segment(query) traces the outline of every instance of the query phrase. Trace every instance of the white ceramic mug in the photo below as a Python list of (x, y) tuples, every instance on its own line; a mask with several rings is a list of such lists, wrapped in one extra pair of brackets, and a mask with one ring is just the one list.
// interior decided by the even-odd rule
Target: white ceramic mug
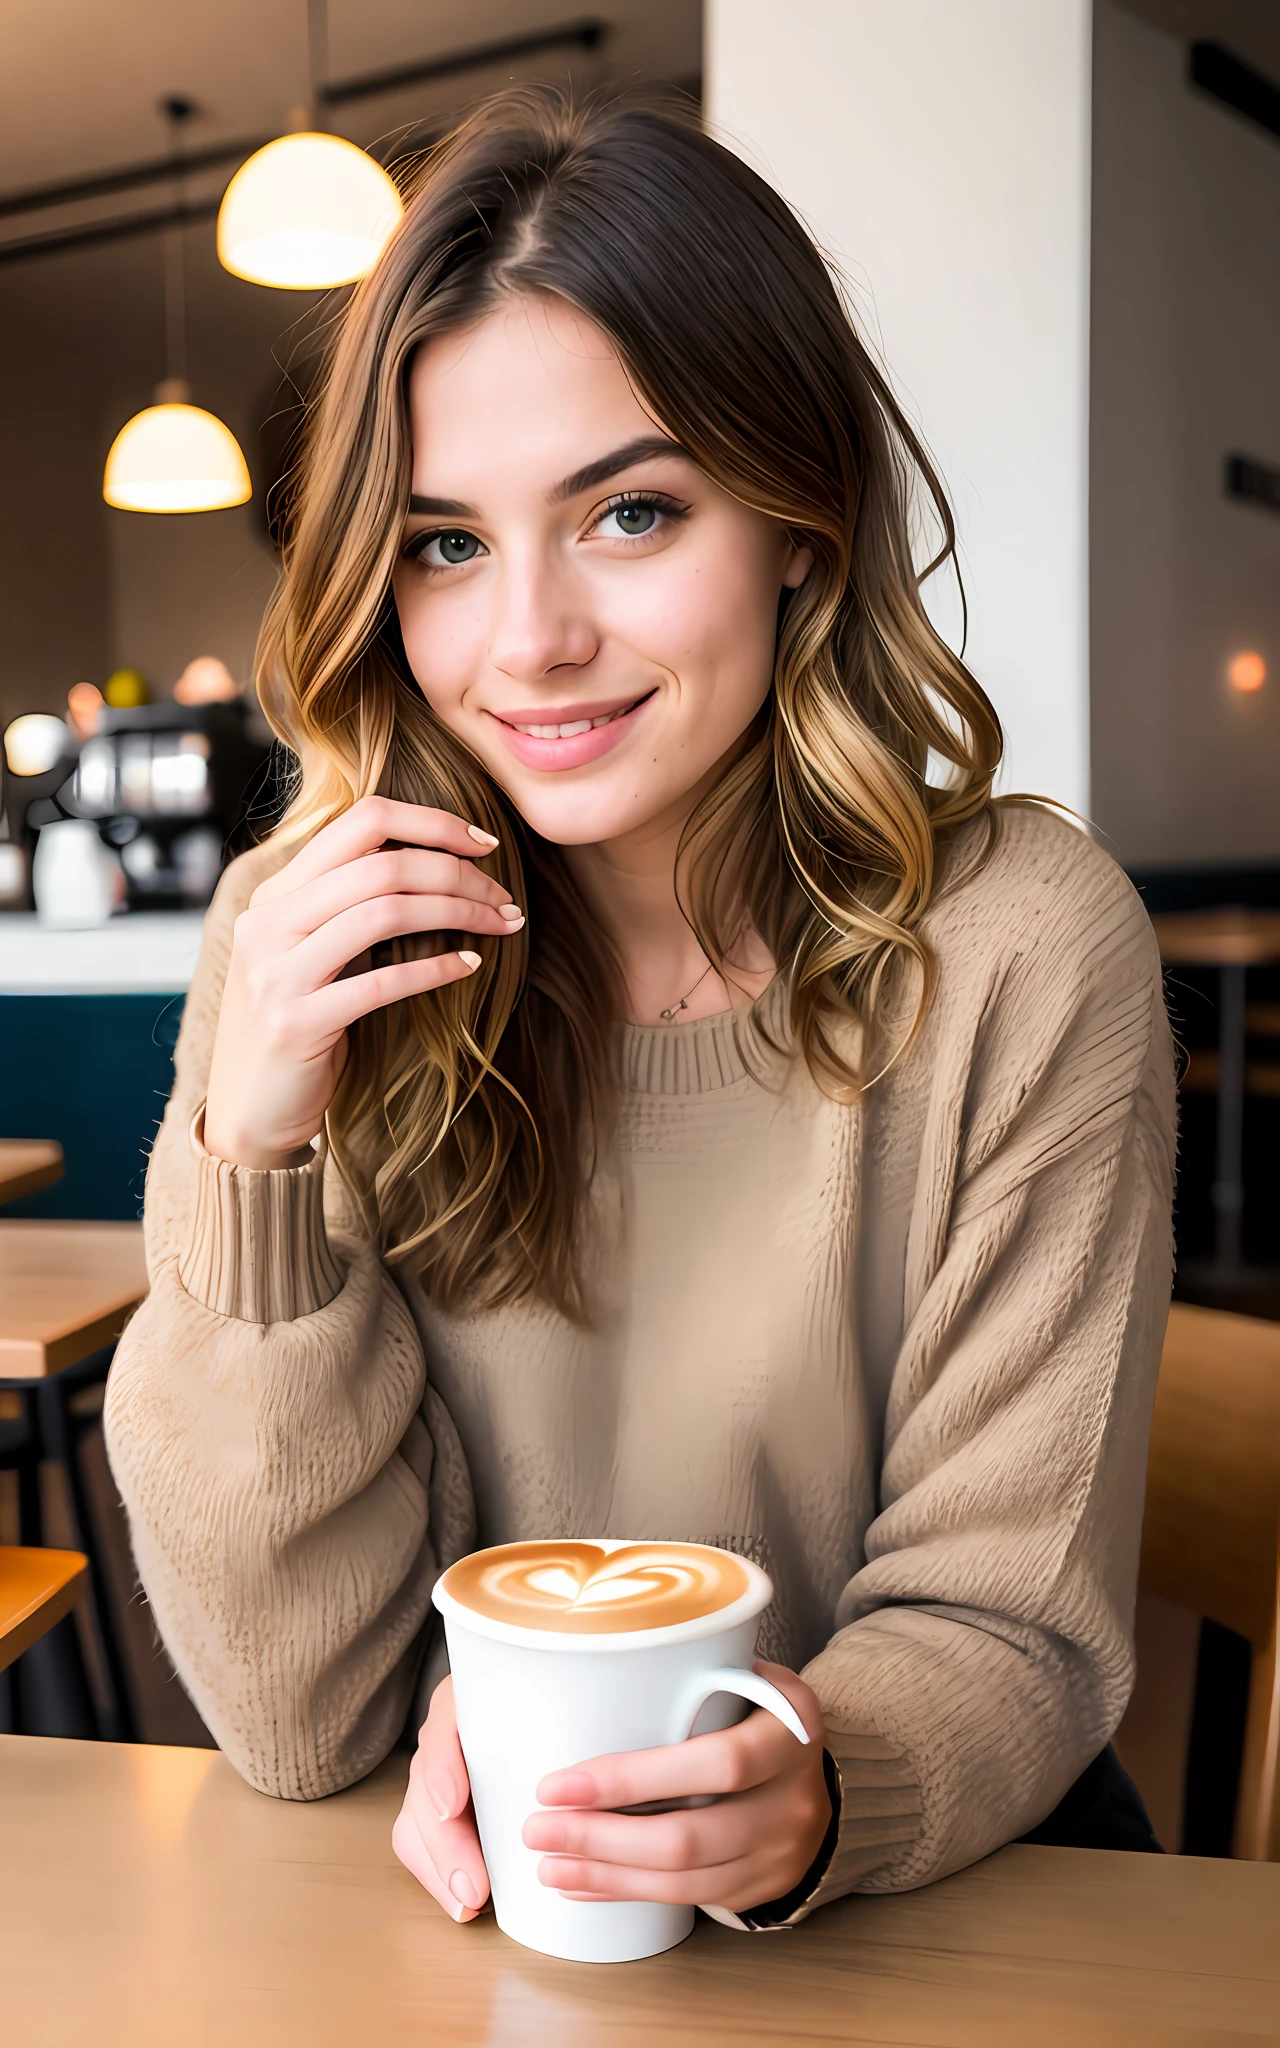
[[(768, 1576), (748, 1560), (734, 1556), (748, 1582), (746, 1592), (713, 1613), (670, 1626), (588, 1635), (519, 1626), (487, 1616), (458, 1601), (438, 1582), (432, 1599), (444, 1618), (459, 1732), (498, 1924), (506, 1934), (530, 1949), (577, 1962), (624, 1962), (660, 1953), (685, 1939), (694, 1925), (694, 1907), (633, 1901), (594, 1903), (567, 1900), (538, 1880), (539, 1853), (522, 1841), (523, 1824), (538, 1808), (535, 1789), (543, 1776), (599, 1756), (682, 1742), (688, 1735), (728, 1727), (743, 1715), (742, 1702), (767, 1708), (803, 1743), (809, 1739), (795, 1710), (778, 1690), (751, 1670), (759, 1616), (773, 1599)], [(604, 1552), (625, 1547), (625, 1539), (593, 1539)]]

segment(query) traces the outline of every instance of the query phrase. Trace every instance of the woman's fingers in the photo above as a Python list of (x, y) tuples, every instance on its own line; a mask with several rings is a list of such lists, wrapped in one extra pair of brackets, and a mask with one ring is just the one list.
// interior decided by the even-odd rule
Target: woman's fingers
[(424, 1789), (443, 1818), (451, 1818), (465, 1811), (470, 1798), (469, 1776), (458, 1735), (451, 1676), (447, 1676), (435, 1687), (430, 1701), (427, 1719), (420, 1732), (417, 1756), (422, 1768)]
[(469, 977), (479, 964), (479, 954), (456, 951), (421, 960), (399, 963), (331, 983), (304, 999), (310, 1034), (318, 1046), (330, 1045), (335, 1037), (354, 1022), (377, 1009)]
[(488, 1880), (473, 1822), (468, 1815), (442, 1822), (422, 1788), (419, 1759), (415, 1756), (403, 1805), (392, 1832), (392, 1846), (399, 1859), (456, 1921), (474, 1918), (488, 1898)]
[(380, 898), (347, 910), (292, 947), (282, 961), (277, 962), (273, 982), (281, 994), (303, 996), (324, 985), (372, 947), (398, 937), (458, 930), (502, 937), (521, 930), (524, 915), (505, 916), (500, 909), (461, 896), (400, 895)]
[(703, 1794), (719, 1796), (745, 1791), (772, 1778), (800, 1756), (803, 1746), (765, 1709), (756, 1709), (742, 1722), (727, 1730), (696, 1736), (681, 1744), (593, 1759), (575, 1768), (548, 1775), (535, 1790), (542, 1807), (581, 1807), (614, 1809)]
[(462, 897), (497, 908), (512, 901), (508, 890), (469, 860), (450, 852), (416, 847), (393, 847), (370, 853), (304, 882), (277, 899), (256, 903), (250, 913), (251, 923), (260, 923), (267, 946), (292, 945), (349, 909), (376, 899), (398, 895), (432, 894)]
[(482, 857), (499, 842), (491, 835), (449, 812), (381, 797), (365, 797), (318, 832), (283, 869), (265, 881), (255, 893), (255, 902), (273, 901), (325, 873), (383, 847), (388, 840), (443, 850), (468, 859)]
[(539, 1811), (525, 1822), (522, 1839), (528, 1848), (555, 1856), (573, 1856), (603, 1864), (670, 1870), (705, 1867), (733, 1861), (750, 1853), (768, 1831), (769, 1811), (778, 1780), (700, 1808), (659, 1815), (636, 1816), (585, 1809)]
[[(592, 1807), (614, 1809), (700, 1795), (719, 1797), (751, 1789), (795, 1765), (809, 1753), (767, 1709), (756, 1708), (734, 1726), (668, 1746), (596, 1758), (542, 1778), (535, 1792), (542, 1807)], [(796, 1710), (819, 1754), (823, 1736), (822, 1712), (810, 1687), (793, 1670), (758, 1659), (753, 1670), (780, 1690)]]
[(451, 1680), (447, 1679), (436, 1689), (411, 1767), (404, 1804), (392, 1834), (395, 1853), (452, 1916), (459, 1921), (473, 1918), (488, 1898), (489, 1882), (470, 1806), (469, 1781), (455, 1726)]
[(728, 1864), (674, 1871), (620, 1866), (572, 1857), (543, 1857), (538, 1867), (539, 1881), (547, 1888), (586, 1900), (632, 1900), (681, 1905), (722, 1904), (734, 1910), (757, 1905), (770, 1898), (781, 1897), (790, 1889), (783, 1866), (757, 1853)]

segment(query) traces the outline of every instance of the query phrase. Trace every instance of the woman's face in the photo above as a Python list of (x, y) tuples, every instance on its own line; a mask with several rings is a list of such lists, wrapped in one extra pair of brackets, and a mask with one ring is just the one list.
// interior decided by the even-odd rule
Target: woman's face
[(393, 584), (409, 664), (435, 714), (473, 751), (537, 833), (562, 845), (600, 844), (682, 814), (762, 705), (771, 684), (779, 591), (802, 581), (810, 560), (777, 523), (742, 506), (709, 480), (646, 413), (603, 331), (560, 301), (522, 298), (506, 303), (475, 327), (424, 345), (411, 372), (412, 500)]

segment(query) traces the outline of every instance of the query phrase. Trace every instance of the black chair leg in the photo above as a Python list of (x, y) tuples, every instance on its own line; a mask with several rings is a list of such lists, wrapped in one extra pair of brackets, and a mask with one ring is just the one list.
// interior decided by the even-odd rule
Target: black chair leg
[(37, 1548), (45, 1542), (39, 1467), (44, 1460), (57, 1462), (66, 1475), (79, 1545), (88, 1559), (90, 1587), (111, 1696), (106, 1714), (95, 1715), (75, 1617), (68, 1616), (10, 1667), (7, 1703), (0, 1700), (0, 1724), (30, 1734), (69, 1734), (127, 1741), (137, 1740), (132, 1694), (109, 1599), (103, 1551), (79, 1461), (80, 1441), (99, 1418), (76, 1416), (70, 1405), (76, 1394), (105, 1383), (115, 1346), (108, 1346), (48, 1379), (6, 1382), (6, 1390), (18, 1394), (23, 1412), (20, 1424), (6, 1422), (0, 1429), (0, 1466), (18, 1473), (19, 1541)]
[(100, 1733), (74, 1614), (68, 1614), (18, 1658), (6, 1675), (11, 1676), (11, 1712), (16, 1725), (15, 1732), (89, 1740), (99, 1739)]
[(75, 1393), (105, 1381), (113, 1347), (39, 1383), (36, 1392), (44, 1454), (59, 1463), (66, 1476), (81, 1547), (88, 1558), (91, 1594), (112, 1698), (105, 1738), (129, 1742), (137, 1739), (129, 1681), (111, 1609), (105, 1566), (93, 1510), (84, 1482), (80, 1461), (80, 1441), (98, 1418), (77, 1418), (69, 1405)]

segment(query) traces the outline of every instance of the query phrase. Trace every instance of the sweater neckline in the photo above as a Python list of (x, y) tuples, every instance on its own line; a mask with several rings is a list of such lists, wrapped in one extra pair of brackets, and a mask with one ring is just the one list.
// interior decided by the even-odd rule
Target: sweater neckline
[(650, 1025), (623, 1023), (617, 1026), (620, 1080), (625, 1093), (647, 1095), (698, 1095), (728, 1087), (752, 1074), (758, 1079), (774, 1045), (785, 1045), (787, 1038), (787, 978), (779, 972), (753, 1005), (689, 1021)]

